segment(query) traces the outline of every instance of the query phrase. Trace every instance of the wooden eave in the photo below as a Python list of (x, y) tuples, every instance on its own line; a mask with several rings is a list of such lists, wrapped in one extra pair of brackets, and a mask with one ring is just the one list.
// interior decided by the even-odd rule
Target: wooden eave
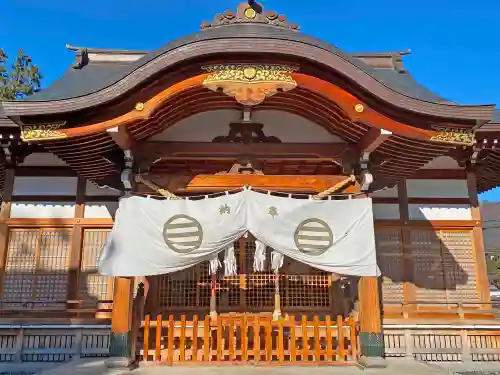
[[(428, 141), (399, 134), (397, 130), (405, 128), (409, 136), (413, 135), (412, 126), (390, 121), (381, 117), (361, 117), (354, 121), (336, 102), (299, 86), (295, 89), (286, 93), (279, 93), (266, 99), (263, 103), (255, 107), (253, 111), (268, 110), (281, 110), (301, 116), (321, 126), (329, 132), (343, 139), (349, 148), (349, 155), (343, 154), (339, 158), (354, 157), (356, 153), (375, 152), (382, 156), (383, 163), (375, 168), (378, 176), (391, 184), (411, 176), (419, 169), (434, 158), (446, 154), (454, 149), (456, 145)], [(82, 176), (98, 182), (104, 179), (115, 178), (118, 182), (123, 160), (122, 149), (135, 148), (134, 142), (140, 144), (149, 138), (160, 133), (170, 126), (188, 117), (202, 112), (219, 109), (228, 109), (241, 110), (242, 106), (232, 98), (220, 93), (211, 91), (200, 86), (193, 86), (152, 107), (150, 116), (129, 117), (126, 124), (115, 122), (113, 128), (100, 126), (95, 133), (78, 135), (81, 127), (72, 128), (73, 135), (65, 139), (42, 142), (45, 149), (57, 155)], [(333, 165), (328, 169), (321, 165), (321, 157), (316, 154), (318, 158), (316, 165), (309, 160), (309, 165), (299, 163), (295, 166), (273, 166), (270, 171), (289, 174), (292, 169), (297, 173), (332, 173), (336, 171)], [(181, 169), (172, 161), (163, 168), (170, 173), (190, 173), (194, 170), (200, 172), (204, 168), (186, 165)], [(365, 122), (369, 120), (380, 126), (381, 121), (394, 128), (395, 132), (382, 135), (381, 128), (374, 128)], [(205, 147), (219, 147), (222, 153), (234, 148), (234, 144), (216, 146), (209, 144)], [(218, 159), (206, 151), (204, 155), (198, 154), (195, 159), (204, 158), (210, 160)], [(180, 157), (170, 156), (170, 159), (189, 159), (185, 153)], [(287, 154), (283, 159), (294, 159), (292, 154)], [(140, 158), (144, 152), (140, 150), (135, 154)], [(238, 155), (226, 159), (235, 161)], [(415, 132), (424, 132), (428, 130), (415, 129)], [(302, 160), (308, 159), (307, 155), (301, 155)], [(353, 108), (353, 102), (344, 108)], [(327, 155), (333, 160), (335, 155)], [(199, 150), (203, 147), (193, 147)]]

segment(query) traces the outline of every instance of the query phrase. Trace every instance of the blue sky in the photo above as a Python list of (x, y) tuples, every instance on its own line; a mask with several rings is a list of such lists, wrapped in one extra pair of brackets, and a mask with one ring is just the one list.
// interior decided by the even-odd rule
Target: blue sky
[[(300, 24), (302, 31), (328, 41), (348, 51), (397, 51), (411, 48), (413, 54), (405, 57), (404, 63), (418, 81), (446, 98), (465, 104), (500, 103), (500, 0), (409, 0), (405, 1), (371, 0), (342, 1), (337, 0), (261, 0), (264, 6), (287, 16), (289, 20)], [(73, 61), (73, 53), (66, 50), (65, 44), (101, 48), (138, 49), (154, 49), (173, 39), (198, 30), (202, 20), (211, 20), (215, 13), (237, 8), (238, 0), (182, 0), (178, 1), (86, 0), (82, 1), (60, 0), (3, 0), (0, 15), (0, 46), (13, 56), (21, 46), (40, 67), (44, 75), (43, 85), (47, 86), (61, 75)], [(500, 189), (483, 195), (481, 199), (500, 200)]]

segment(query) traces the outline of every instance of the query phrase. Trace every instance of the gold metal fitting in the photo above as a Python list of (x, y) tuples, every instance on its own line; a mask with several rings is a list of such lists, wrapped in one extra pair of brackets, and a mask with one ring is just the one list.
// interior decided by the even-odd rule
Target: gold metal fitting
[(355, 111), (359, 113), (362, 113), (364, 110), (365, 109), (363, 105), (361, 104), (356, 104), (354, 107)]

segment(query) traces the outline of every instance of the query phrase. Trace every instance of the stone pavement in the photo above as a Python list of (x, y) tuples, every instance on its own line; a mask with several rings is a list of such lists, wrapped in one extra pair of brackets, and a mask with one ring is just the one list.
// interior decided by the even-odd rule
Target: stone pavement
[(117, 370), (107, 368), (103, 359), (78, 359), (69, 363), (58, 365), (46, 365), (45, 369), (35, 368), (36, 365), (23, 365), (23, 368), (8, 367), (0, 365), (0, 375), (30, 375), (37, 371), (37, 375), (121, 375), (125, 374), (136, 375), (232, 375), (236, 373), (240, 375), (291, 375), (328, 375), (332, 374), (345, 375), (361, 375), (365, 374), (382, 375), (435, 375), (439, 374), (474, 375), (500, 375), (500, 363), (440, 364), (431, 364), (421, 363), (411, 360), (403, 360), (394, 359), (388, 360), (388, 367), (384, 369), (363, 369), (353, 366), (323, 366), (319, 367), (303, 366), (288, 366), (278, 367), (226, 365), (222, 366), (166, 366), (144, 365), (132, 371)]

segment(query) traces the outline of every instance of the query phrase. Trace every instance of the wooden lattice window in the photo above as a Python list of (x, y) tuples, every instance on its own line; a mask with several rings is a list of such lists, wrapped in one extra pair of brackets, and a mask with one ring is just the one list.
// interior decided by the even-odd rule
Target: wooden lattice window
[(66, 229), (43, 229), (10, 229), (3, 290), (3, 303), (8, 307), (30, 308), (35, 307), (64, 307), (67, 299), (69, 255), (71, 244), (71, 231)]
[(375, 235), (376, 240), (377, 262), (383, 276), (382, 291), (382, 296), (384, 303), (402, 303), (404, 300), (404, 292), (403, 288), (404, 280), (404, 265), (403, 261), (404, 257), (403, 250), (401, 228), (377, 228)]
[[(243, 239), (235, 244), (235, 256), (238, 262), (238, 275), (227, 277), (223, 276), (223, 269), (219, 270), (216, 279), (216, 289), (217, 307), (219, 311), (272, 311), (274, 307), (275, 277), (270, 267), (271, 249), (267, 249), (265, 271), (257, 273), (253, 272), (253, 264), (255, 248), (255, 241)], [(328, 273), (316, 270), (286, 257), (279, 278), (279, 286), (281, 298), (281, 305), (284, 310), (298, 310), (314, 308), (330, 312), (335, 292), (332, 294), (332, 277)], [(210, 305), (211, 283), (211, 277), (208, 272), (208, 261), (188, 269), (159, 277), (159, 308), (175, 310), (188, 310), (208, 309)], [(336, 287), (340, 290), (340, 284), (335, 283)]]
[(413, 279), (416, 286), (416, 300), (437, 303), (450, 302), (477, 301), (479, 296), (477, 289), (471, 230), (439, 230), (413, 229), (410, 233), (411, 249), (413, 268)]
[(208, 271), (208, 261), (188, 269), (165, 275), (159, 276), (159, 306), (162, 308), (181, 308), (185, 307), (191, 309), (199, 308), (202, 309), (208, 309), (210, 304), (211, 282), (211, 278)]
[(473, 248), (473, 235), (472, 230), (442, 230), (440, 234), (443, 248), (443, 258), (444, 262), (445, 278), (447, 289), (447, 298), (449, 302), (474, 302), (479, 301), (479, 295), (477, 286), (476, 271), (476, 267)]
[(101, 306), (101, 301), (109, 301), (113, 300), (113, 278), (99, 274), (98, 269), (99, 258), (110, 231), (109, 229), (88, 229), (84, 231), (81, 263), (79, 277), (79, 299), (83, 302), (84, 306), (91, 307)]

